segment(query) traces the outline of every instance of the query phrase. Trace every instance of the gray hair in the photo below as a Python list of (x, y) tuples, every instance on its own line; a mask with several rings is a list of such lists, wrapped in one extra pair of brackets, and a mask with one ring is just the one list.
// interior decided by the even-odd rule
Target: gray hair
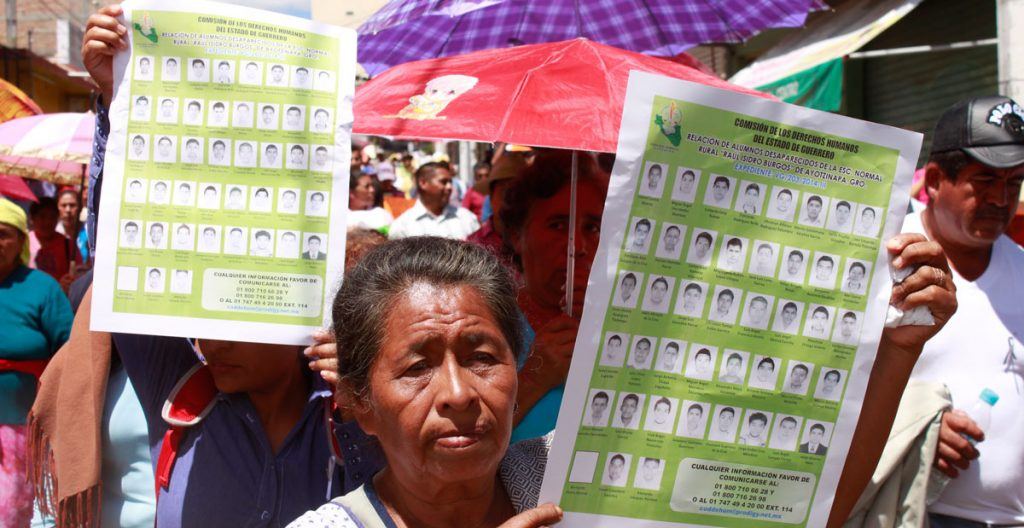
[(509, 271), (491, 252), (473, 244), (436, 237), (411, 237), (387, 242), (373, 249), (348, 273), (333, 303), (333, 331), (337, 340), (339, 375), (355, 398), (365, 398), (369, 384), (369, 373), (379, 354), (384, 336), (384, 325), (396, 298), (416, 284), (426, 284), (442, 287), (469, 286), (477, 290), (494, 317), (517, 361), (525, 351), (524, 333), (516, 300), (517, 287)]

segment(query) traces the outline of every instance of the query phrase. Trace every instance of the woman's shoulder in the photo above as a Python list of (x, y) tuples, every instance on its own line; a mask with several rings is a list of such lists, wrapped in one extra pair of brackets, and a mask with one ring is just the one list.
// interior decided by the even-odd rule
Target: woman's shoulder
[(25, 286), (41, 294), (47, 294), (56, 291), (61, 292), (59, 283), (51, 276), (48, 273), (22, 265), (13, 271), (11, 275), (11, 279), (16, 282), (20, 282)]
[(308, 512), (290, 523), (287, 528), (394, 528), (394, 523), (386, 515), (386, 511), (376, 498), (372, 485), (364, 485), (346, 494), (336, 498), (314, 510)]
[(502, 461), (499, 470), (499, 476), (517, 513), (531, 509), (537, 506), (549, 452), (554, 438), (553, 432), (544, 436), (525, 440), (511, 444)]

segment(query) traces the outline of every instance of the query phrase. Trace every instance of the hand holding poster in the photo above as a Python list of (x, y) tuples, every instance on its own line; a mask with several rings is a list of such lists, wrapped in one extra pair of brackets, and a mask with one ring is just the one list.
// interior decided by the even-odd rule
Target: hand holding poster
[(922, 138), (916, 133), (632, 71), (598, 252), (540, 499), (559, 503), (566, 512), (564, 526), (825, 526), (850, 444), (878, 345), (891, 289), (883, 240), (899, 232), (908, 199), (907, 190)]
[(343, 268), (355, 52), (355, 32), (274, 13), (201, 1), (163, 2), (131, 0), (123, 4), (125, 27), (129, 28), (129, 51), (115, 56), (115, 94), (109, 110), (110, 124), (98, 235), (93, 328), (98, 330), (290, 344), (306, 342), (312, 330), (329, 323), (329, 301)]

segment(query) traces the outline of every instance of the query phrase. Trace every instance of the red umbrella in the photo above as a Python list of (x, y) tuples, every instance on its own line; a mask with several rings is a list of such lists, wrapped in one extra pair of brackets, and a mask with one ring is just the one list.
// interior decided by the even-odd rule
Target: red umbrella
[(581, 38), (567, 41), (487, 50), (456, 56), (412, 62), (393, 67), (359, 88), (355, 100), (355, 133), (415, 139), (450, 139), (508, 143), (564, 149), (615, 152), (629, 71), (640, 70), (739, 92), (769, 97), (765, 94), (730, 84), (721, 79), (673, 61), (639, 54), (600, 44)]
[(9, 175), (4, 175), (0, 174), (0, 194), (9, 198), (19, 200), (37, 202), (37, 198), (25, 182), (20, 177)]

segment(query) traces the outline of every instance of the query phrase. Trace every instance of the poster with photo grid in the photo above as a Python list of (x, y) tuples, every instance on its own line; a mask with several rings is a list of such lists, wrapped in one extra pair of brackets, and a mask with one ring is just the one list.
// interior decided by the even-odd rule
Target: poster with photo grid
[(882, 330), (891, 287), (883, 241), (899, 232), (909, 198), (907, 189), (922, 140), (918, 134), (773, 101), (634, 71), (630, 78), (601, 237), (540, 499), (561, 504), (567, 527), (784, 526), (824, 526), (855, 427)]
[(344, 255), (356, 39), (354, 31), (269, 12), (230, 5), (190, 0), (170, 3), (147, 0), (125, 1), (122, 24), (129, 29), (129, 50), (115, 56), (115, 94), (109, 110), (110, 122), (99, 225), (92, 325), (97, 330), (287, 344), (308, 343), (312, 330), (330, 323), (330, 300), (340, 281)]

